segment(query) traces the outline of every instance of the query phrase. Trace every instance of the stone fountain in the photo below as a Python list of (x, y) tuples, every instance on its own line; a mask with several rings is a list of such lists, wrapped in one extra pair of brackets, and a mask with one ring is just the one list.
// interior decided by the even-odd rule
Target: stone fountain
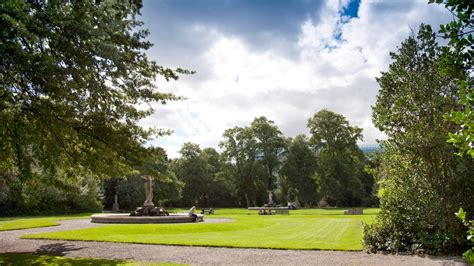
[(164, 208), (155, 207), (152, 200), (153, 200), (153, 194), (152, 185), (153, 185), (151, 176), (146, 176), (147, 181), (146, 181), (145, 185), (146, 199), (143, 205), (143, 207), (139, 207), (134, 211), (130, 212), (130, 216), (167, 216), (170, 214), (163, 209)]
[[(145, 190), (146, 194), (146, 199), (142, 207), (139, 207), (134, 211), (129, 214), (95, 214), (91, 216), (91, 222), (98, 223), (115, 223), (128, 224), (151, 223), (186, 223), (193, 222), (194, 218), (185, 213), (170, 214), (162, 208), (157, 207), (153, 204), (152, 177), (150, 176), (146, 176)], [(204, 221), (204, 215), (200, 214), (196, 214), (198, 215), (196, 222), (200, 222)]]

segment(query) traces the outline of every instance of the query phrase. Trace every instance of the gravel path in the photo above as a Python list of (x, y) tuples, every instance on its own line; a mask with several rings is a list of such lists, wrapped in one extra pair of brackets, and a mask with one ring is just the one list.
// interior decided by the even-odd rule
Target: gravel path
[[(432, 257), (400, 256), (376, 254), (369, 254), (362, 252), (316, 251), (281, 250), (261, 249), (220, 248), (202, 247), (151, 245), (116, 243), (72, 241), (20, 239), (19, 237), (26, 234), (59, 231), (78, 229), (105, 225), (91, 223), (86, 219), (81, 220), (72, 220), (60, 221), (60, 226), (0, 232), (0, 253), (11, 252), (26, 252), (74, 257), (129, 260), (185, 263), (194, 265), (205, 264), (214, 264), (269, 265), (324, 265), (328, 264), (347, 265), (466, 265), (463, 260), (457, 257)], [(207, 219), (207, 222), (227, 222), (231, 219)]]

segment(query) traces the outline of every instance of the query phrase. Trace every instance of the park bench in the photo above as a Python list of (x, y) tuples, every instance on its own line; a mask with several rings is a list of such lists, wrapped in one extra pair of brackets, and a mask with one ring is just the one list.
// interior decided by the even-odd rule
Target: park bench
[(265, 207), (248, 207), (248, 210), (258, 210), (260, 215), (271, 215), (276, 214), (289, 215), (289, 208), (287, 207), (267, 207), (263, 206)]
[(363, 214), (363, 210), (361, 209), (350, 209), (346, 211), (343, 213), (346, 215), (361, 215)]
[(206, 213), (210, 215), (210, 214), (214, 214), (214, 210), (211, 208), (207, 210), (206, 209), (202, 209), (201, 212), (201, 214), (206, 214)]

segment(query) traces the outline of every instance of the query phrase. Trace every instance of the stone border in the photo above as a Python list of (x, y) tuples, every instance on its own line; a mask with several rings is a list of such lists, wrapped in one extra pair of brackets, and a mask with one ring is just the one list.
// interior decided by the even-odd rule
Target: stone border
[[(91, 216), (91, 222), (94, 223), (124, 224), (146, 224), (169, 223), (192, 223), (194, 219), (186, 214), (171, 214), (168, 216), (131, 216), (128, 214), (95, 214)], [(198, 214), (197, 222), (204, 222), (204, 215)]]

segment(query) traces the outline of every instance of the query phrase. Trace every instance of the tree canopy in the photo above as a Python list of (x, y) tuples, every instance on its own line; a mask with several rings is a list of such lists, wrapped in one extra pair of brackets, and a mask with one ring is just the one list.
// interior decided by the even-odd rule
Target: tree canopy
[(364, 156), (357, 146), (357, 141), (362, 139), (362, 128), (350, 126), (348, 121), (344, 116), (325, 109), (314, 114), (308, 121), (308, 126), (312, 135), (311, 142), (318, 151), (316, 176), (319, 189), (320, 197), (332, 205), (344, 206), (362, 205), (362, 198), (366, 198), (365, 192), (360, 178), (363, 173)]
[(165, 103), (179, 98), (169, 93), (164, 93), (157, 90), (155, 78), (162, 75), (166, 80), (177, 79), (179, 73), (191, 73), (181, 69), (171, 70), (147, 59), (145, 51), (153, 45), (144, 38), (149, 34), (138, 17), (142, 1), (20, 1), (9, 0), (0, 2), (0, 44), (0, 82), (2, 86), (0, 93), (0, 171), (26, 180), (41, 171), (52, 174), (62, 168), (72, 175), (85, 173), (98, 177), (117, 176), (131, 171), (134, 165), (141, 163), (144, 142), (150, 137), (165, 132), (155, 129), (143, 129), (137, 122), (153, 112), (151, 108), (143, 109), (148, 103), (157, 102)]

